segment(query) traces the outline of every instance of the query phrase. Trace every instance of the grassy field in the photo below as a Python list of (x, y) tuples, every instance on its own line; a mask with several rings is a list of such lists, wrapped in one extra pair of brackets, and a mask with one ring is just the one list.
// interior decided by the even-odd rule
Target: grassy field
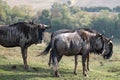
[[(111, 59), (109, 60), (104, 60), (101, 56), (92, 54), (90, 56), (90, 72), (88, 72), (89, 76), (90, 77), (85, 77), (82, 75), (82, 71), (81, 56), (79, 56), (78, 71), (77, 69), (78, 75), (74, 75), (73, 73), (74, 63), (74, 57), (65, 57), (65, 55), (59, 64), (59, 69), (61, 76), (60, 78), (55, 78), (53, 75), (53, 69), (47, 65), (48, 63), (48, 61), (49, 55), (45, 56), (36, 57), (36, 55), (42, 51), (45, 47), (45, 45), (32, 45), (28, 50), (28, 63), (30, 67), (30, 71), (28, 72), (27, 72), (23, 69), (23, 65), (20, 48), (5, 48), (0, 46), (0, 80), (119, 80), (120, 78), (120, 46), (119, 44), (115, 44), (114, 47), (114, 53)], [(16, 66), (16, 69), (12, 69), (12, 66)]]

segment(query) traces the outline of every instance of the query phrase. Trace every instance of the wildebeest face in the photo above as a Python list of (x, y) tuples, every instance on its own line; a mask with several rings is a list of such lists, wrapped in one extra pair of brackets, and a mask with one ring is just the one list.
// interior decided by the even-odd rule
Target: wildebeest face
[(51, 27), (49, 25), (41, 24), (39, 25), (38, 26), (39, 37), (39, 41), (37, 42), (41, 43), (43, 39), (43, 32), (47, 29)]
[(93, 48), (95, 53), (100, 54), (103, 52), (103, 46), (104, 44), (102, 34), (97, 34), (95, 38), (92, 39), (93, 43)]
[(94, 46), (96, 50), (97, 50), (101, 49), (103, 45), (102, 38), (100, 37), (98, 37), (95, 42), (95, 45)]
[(106, 40), (108, 41), (105, 41), (104, 45), (104, 49), (102, 54), (104, 59), (108, 59), (112, 56), (113, 52), (113, 44), (111, 40)]

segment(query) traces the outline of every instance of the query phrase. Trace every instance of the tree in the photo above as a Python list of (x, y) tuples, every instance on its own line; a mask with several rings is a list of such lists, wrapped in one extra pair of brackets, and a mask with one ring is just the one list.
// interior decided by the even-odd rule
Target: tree
[(0, 24), (6, 24), (6, 22), (10, 22), (8, 20), (10, 17), (11, 13), (11, 9), (10, 8), (5, 1), (0, 0)]
[(117, 7), (113, 8), (113, 12), (120, 12), (120, 6), (115, 6)]
[(112, 35), (116, 35), (114, 34), (115, 30), (115, 17), (116, 15), (106, 10), (102, 10), (98, 15), (98, 16), (93, 19), (92, 26), (94, 29), (100, 32), (105, 34), (106, 35), (110, 37)]
[(23, 6), (18, 7), (18, 6), (13, 7), (12, 10), (11, 19), (14, 21), (12, 22), (24, 21), (28, 21), (32, 18), (33, 14), (32, 12), (33, 12), (31, 7), (23, 5)]
[(11, 9), (9, 5), (4, 1), (0, 0), (0, 24), (8, 24), (6, 25), (10, 24), (21, 21), (27, 21), (31, 19), (33, 15), (32, 13), (33, 11), (32, 12), (32, 7), (24, 5), (22, 6), (18, 6), (20, 7), (16, 6)]

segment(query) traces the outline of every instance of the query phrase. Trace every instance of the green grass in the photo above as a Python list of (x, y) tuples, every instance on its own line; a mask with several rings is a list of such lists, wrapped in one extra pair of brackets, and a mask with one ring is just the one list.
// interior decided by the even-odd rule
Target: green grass
[[(43, 56), (37, 57), (35, 56), (40, 53), (45, 47), (46, 46), (38, 45), (32, 45), (28, 50), (28, 63), (30, 67), (30, 71), (28, 72), (27, 72), (23, 69), (23, 65), (20, 48), (5, 48), (0, 46), (0, 51), (1, 49), (0, 56), (0, 80), (119, 80), (120, 78), (120, 48), (119, 50), (120, 46), (119, 45), (115, 46), (114, 47), (114, 53), (111, 59), (109, 60), (104, 60), (101, 56), (92, 54), (90, 56), (90, 70), (88, 73), (89, 77), (85, 77), (82, 75), (82, 71), (81, 56), (79, 56), (79, 60), (78, 67), (77, 71), (78, 75), (74, 75), (73, 73), (74, 63), (74, 57), (63, 57), (59, 64), (59, 71), (61, 75), (61, 77), (59, 78), (54, 77), (53, 74), (53, 69), (46, 64), (48, 64), (49, 54), (47, 56)], [(12, 69), (12, 66), (16, 65), (16, 69)]]

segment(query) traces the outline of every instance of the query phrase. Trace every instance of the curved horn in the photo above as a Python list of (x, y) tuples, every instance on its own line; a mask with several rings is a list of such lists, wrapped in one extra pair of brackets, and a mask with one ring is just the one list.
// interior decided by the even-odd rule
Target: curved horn
[(47, 29), (51, 28), (51, 26), (49, 25), (44, 25), (44, 28)]
[(51, 13), (50, 20), (50, 27), (52, 27), (52, 15)]
[(113, 34), (110, 39), (112, 40), (114, 38)]
[(34, 20), (29, 20), (30, 25), (31, 24), (35, 24)]
[(102, 36), (105, 34), (103, 33), (101, 34), (99, 35)]
[(110, 39), (107, 41), (110, 42), (113, 38), (115, 36), (112, 35)]

